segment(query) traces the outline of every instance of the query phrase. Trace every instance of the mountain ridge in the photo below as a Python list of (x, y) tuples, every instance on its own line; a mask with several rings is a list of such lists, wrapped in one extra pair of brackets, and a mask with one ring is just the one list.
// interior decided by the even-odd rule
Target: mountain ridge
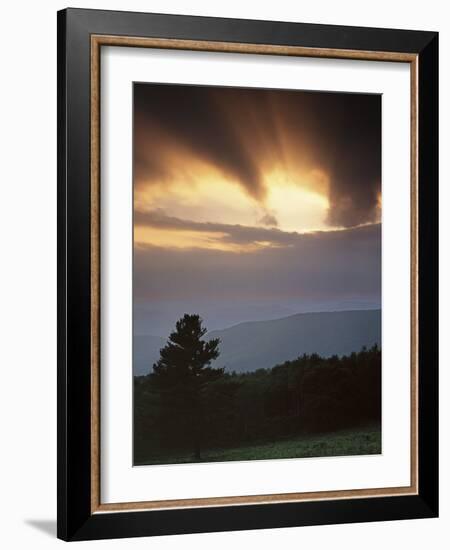
[(304, 315), (307, 316), (319, 315), (328, 314), (351, 313), (368, 312), (381, 312), (381, 308), (372, 308), (368, 309), (362, 309), (340, 310), (321, 311), (301, 312), (288, 315), (288, 316), (265, 320), (245, 321), (240, 322), (226, 327), (221, 329), (214, 329), (213, 331), (209, 331), (206, 336), (215, 332), (220, 332), (244, 325), (253, 324), (273, 322), (281, 321)]
[[(214, 363), (214, 367), (225, 367), (228, 372), (249, 372), (262, 368), (269, 368), (304, 354), (316, 353), (325, 357), (336, 355), (340, 356), (359, 351), (364, 346), (381, 345), (381, 309), (369, 309), (365, 310), (353, 310), (300, 313), (265, 321), (245, 321), (220, 330), (214, 330), (207, 333), (206, 339), (221, 338), (221, 354)], [(160, 348), (164, 346), (168, 339), (147, 335), (135, 335), (133, 352), (134, 374), (141, 375), (150, 372), (152, 364), (158, 360)]]

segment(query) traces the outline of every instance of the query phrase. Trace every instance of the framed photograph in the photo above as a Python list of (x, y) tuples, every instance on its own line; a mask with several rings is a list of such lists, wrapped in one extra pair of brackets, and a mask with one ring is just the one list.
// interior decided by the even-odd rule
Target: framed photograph
[(58, 304), (58, 537), (77, 540), (433, 517), (438, 515), (438, 207), (438, 34), (429, 32), (74, 9), (58, 12)]

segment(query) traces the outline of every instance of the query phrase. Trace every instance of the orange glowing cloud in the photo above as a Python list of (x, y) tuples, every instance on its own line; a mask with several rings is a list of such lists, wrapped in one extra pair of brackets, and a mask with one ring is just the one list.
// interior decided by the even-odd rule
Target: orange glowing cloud
[[(164, 212), (165, 216), (206, 225), (192, 230), (182, 227), (161, 227), (135, 222), (134, 244), (174, 248), (200, 248), (242, 252), (250, 252), (273, 246), (288, 246), (264, 236), (248, 242), (232, 242), (225, 227), (237, 226), (300, 234), (359, 226), (379, 221), (381, 208), (380, 179), (380, 101), (374, 96), (350, 97), (345, 94), (310, 94), (298, 92), (181, 86), (135, 85), (134, 147), (134, 213)], [(223, 224), (224, 231), (208, 231), (207, 224)]]

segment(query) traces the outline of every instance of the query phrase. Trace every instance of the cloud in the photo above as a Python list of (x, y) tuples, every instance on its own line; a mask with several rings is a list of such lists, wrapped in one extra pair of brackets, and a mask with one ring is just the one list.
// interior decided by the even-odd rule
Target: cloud
[[(263, 198), (265, 191), (258, 164), (243, 147), (239, 135), (239, 124), (231, 123), (226, 113), (221, 107), (220, 95), (210, 88), (170, 86), (152, 86), (137, 84), (134, 89), (135, 115), (135, 136), (144, 136), (147, 127), (161, 129), (162, 135), (166, 137), (168, 148), (181, 146), (186, 150), (218, 167), (226, 174), (238, 180), (250, 195), (259, 200)], [(163, 167), (155, 157), (149, 162), (148, 157), (154, 157), (148, 147), (151, 140), (135, 141), (136, 151), (136, 162), (139, 167), (139, 174), (149, 164), (153, 175), (167, 170), (170, 174), (170, 166)], [(157, 144), (156, 149), (160, 148)]]
[[(321, 242), (340, 242), (349, 240), (354, 243), (357, 238), (361, 239), (367, 235), (372, 235), (374, 230), (379, 233), (380, 224), (374, 224), (342, 230), (326, 231), (318, 231), (307, 233), (287, 232), (274, 227), (256, 227), (209, 222), (198, 222), (191, 220), (186, 220), (167, 215), (161, 208), (147, 212), (136, 211), (134, 217), (135, 228), (142, 227), (174, 231), (174, 243), (177, 239), (177, 233), (192, 232), (207, 235), (220, 242), (237, 245), (248, 245), (262, 243), (268, 247), (299, 247), (303, 249)], [(183, 247), (186, 248), (201, 248), (201, 246)], [(141, 247), (147, 243), (136, 242)]]
[(276, 169), (306, 186), (303, 175), (314, 171), (328, 174), (326, 183), (315, 180), (310, 185), (320, 186), (320, 192), (327, 195), (329, 202), (327, 221), (330, 226), (346, 227), (377, 221), (379, 214), (378, 206), (381, 180), (381, 95), (330, 93), (192, 86), (141, 84), (134, 85), (135, 186), (169, 183), (179, 175), (179, 170), (188, 170), (190, 162), (200, 161), (209, 165), (240, 185), (250, 197), (264, 206), (268, 191), (267, 175)]
[(278, 226), (278, 222), (274, 214), (268, 213), (268, 212), (258, 221), (262, 224), (266, 226), (274, 226), (274, 227)]
[(274, 245), (282, 245), (287, 246), (292, 244), (299, 235), (298, 233), (282, 231), (276, 228), (270, 228), (256, 227), (209, 222), (198, 222), (191, 220), (185, 220), (171, 216), (167, 216), (161, 208), (153, 211), (146, 212), (136, 211), (134, 217), (134, 223), (135, 227), (143, 226), (145, 227), (169, 230), (195, 232), (204, 233), (209, 235), (213, 234), (217, 234), (216, 238), (220, 241), (236, 244), (251, 244), (263, 242)]
[[(135, 249), (134, 268), (134, 295), (136, 304), (181, 300), (204, 301), (212, 300), (238, 303), (243, 300), (269, 300), (276, 301), (302, 300), (351, 299), (381, 296), (381, 224), (367, 226), (338, 231), (320, 232), (309, 234), (287, 234), (282, 237), (289, 246), (266, 248), (240, 255), (220, 250), (188, 249), (172, 249), (153, 246), (143, 246)], [(249, 239), (249, 234), (245, 228), (235, 227), (229, 237), (235, 239)], [(260, 230), (256, 231), (271, 231), (274, 238), (278, 230)]]

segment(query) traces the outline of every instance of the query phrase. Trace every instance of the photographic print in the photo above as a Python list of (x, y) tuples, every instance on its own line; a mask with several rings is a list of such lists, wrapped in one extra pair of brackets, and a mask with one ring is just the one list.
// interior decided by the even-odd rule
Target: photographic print
[(133, 160), (134, 228), (133, 290), (134, 466), (149, 465), (381, 454), (381, 95), (334, 92), (133, 83)]
[(58, 455), (57, 536), (64, 540), (90, 540), (438, 517), (438, 33), (425, 31), (112, 11), (71, 9), (58, 11)]

